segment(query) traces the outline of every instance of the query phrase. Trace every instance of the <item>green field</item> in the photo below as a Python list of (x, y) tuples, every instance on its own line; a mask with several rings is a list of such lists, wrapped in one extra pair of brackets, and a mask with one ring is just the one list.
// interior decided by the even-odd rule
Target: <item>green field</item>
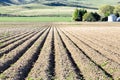
[(72, 18), (70, 17), (0, 17), (0, 22), (71, 22), (72, 20)]

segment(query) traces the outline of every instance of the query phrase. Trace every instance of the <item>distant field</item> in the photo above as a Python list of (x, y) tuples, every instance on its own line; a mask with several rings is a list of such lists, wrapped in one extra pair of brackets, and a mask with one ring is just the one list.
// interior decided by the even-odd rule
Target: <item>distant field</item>
[[(60, 16), (65, 17), (63, 16), (71, 17), (71, 16), (73, 12), (76, 8), (76, 7), (61, 6), (56, 6), (58, 7), (54, 6), (49, 6), (41, 5), (35, 4), (37, 5), (33, 4), (29, 4), (27, 5), (23, 5), (15, 6), (17, 5), (11, 6), (6, 6), (0, 7), (0, 13), (5, 14), (17, 15), (30, 16)], [(98, 10), (83, 8), (86, 9), (89, 11), (96, 11)], [(78, 8), (80, 8), (79, 6)]]
[(72, 20), (72, 18), (70, 17), (0, 17), (0, 22), (71, 22)]
[[(77, 7), (61, 7), (63, 6), (58, 7), (42, 6), (37, 7), (37, 4), (35, 7), (35, 5), (30, 8), (27, 8), (31, 6), (32, 5), (30, 5), (26, 6), (10, 6), (0, 7), (0, 13), (5, 14), (17, 15), (28, 16), (60, 16), (65, 17), (63, 16), (71, 17), (73, 12), (76, 8)], [(93, 9), (92, 9), (88, 9), (88, 11), (97, 11)]]
[(70, 16), (71, 16), (71, 14), (74, 10), (76, 8), (68, 7), (55, 7), (47, 6), (31, 4), (32, 5), (28, 4), (30, 5), (25, 5), (15, 6), (17, 5), (11, 6), (6, 6), (0, 7), (0, 13), (4, 14), (19, 15), (28, 16), (32, 16), (36, 15), (39, 16), (37, 15), (42, 16), (56, 16), (54, 15), (59, 16), (67, 16), (65, 15)]

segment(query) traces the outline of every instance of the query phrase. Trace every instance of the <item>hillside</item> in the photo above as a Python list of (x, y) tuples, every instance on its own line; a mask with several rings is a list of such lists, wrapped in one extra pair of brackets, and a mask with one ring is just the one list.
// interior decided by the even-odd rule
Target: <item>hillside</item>
[(18, 4), (21, 5), (22, 4), (37, 3), (44, 5), (53, 6), (70, 6), (75, 7), (73, 6), (77, 7), (75, 6), (79, 7), (84, 6), (82, 7), (87, 6), (85, 7), (90, 6), (94, 6), (94, 7), (104, 4), (111, 4), (112, 5), (119, 4), (120, 2), (119, 0), (0, 0), (0, 3), (5, 4), (16, 4), (14, 5)]
[(31, 1), (36, 1), (34, 0), (0, 0), (1, 3), (8, 4), (16, 4), (14, 5), (19, 4), (25, 4), (33, 2)]
[(41, 16), (71, 16), (71, 14), (77, 6), (78, 9), (79, 8), (83, 8), (88, 10), (89, 11), (97, 11), (97, 10), (101, 5), (108, 4), (113, 5), (120, 4), (120, 1), (118, 0), (0, 0), (0, 13), (3, 14), (19, 15), (28, 16), (35, 16), (33, 15), (38, 16), (38, 15)]

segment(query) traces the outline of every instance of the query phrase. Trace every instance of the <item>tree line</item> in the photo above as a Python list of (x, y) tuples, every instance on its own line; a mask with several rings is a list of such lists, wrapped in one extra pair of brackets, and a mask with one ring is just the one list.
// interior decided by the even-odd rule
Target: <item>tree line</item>
[(120, 15), (120, 5), (114, 6), (108, 5), (105, 5), (101, 6), (98, 10), (98, 12), (88, 12), (87, 10), (83, 9), (75, 9), (75, 10), (72, 17), (74, 21), (107, 21), (108, 17), (110, 14), (115, 14), (118, 18)]

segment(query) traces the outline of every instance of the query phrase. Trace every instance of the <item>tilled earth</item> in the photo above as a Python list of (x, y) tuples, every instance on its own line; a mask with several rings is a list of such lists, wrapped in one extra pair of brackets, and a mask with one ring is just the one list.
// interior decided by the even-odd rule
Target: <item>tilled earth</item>
[(111, 25), (107, 23), (102, 23), (107, 25), (101, 26), (102, 22), (97, 25), (95, 22), (95, 25), (89, 23), (81, 25), (80, 23), (69, 24), (65, 23), (0, 23), (0, 80), (120, 80), (120, 28), (116, 22), (114, 27), (113, 23), (112, 25)]

